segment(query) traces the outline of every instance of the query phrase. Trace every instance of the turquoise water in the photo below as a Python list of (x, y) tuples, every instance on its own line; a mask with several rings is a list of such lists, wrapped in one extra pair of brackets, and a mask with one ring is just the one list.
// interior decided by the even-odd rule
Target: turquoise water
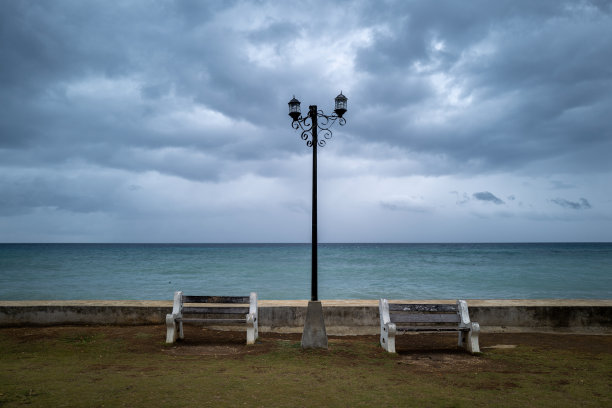
[[(170, 299), (176, 289), (192, 294), (223, 294), (236, 295), (257, 291), (260, 299), (310, 299), (310, 244), (304, 244), (166, 244), (0, 244), (0, 300), (109, 299), (159, 300)], [(380, 297), (412, 299), (456, 299), (567, 298), (612, 299), (612, 243), (547, 244), (320, 244), (319, 249), (319, 299), (376, 299)]]

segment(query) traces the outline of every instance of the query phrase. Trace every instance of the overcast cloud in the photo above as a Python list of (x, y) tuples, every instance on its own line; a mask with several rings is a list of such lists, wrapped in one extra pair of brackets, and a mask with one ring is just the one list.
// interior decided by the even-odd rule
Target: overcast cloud
[(341, 91), (349, 98), (346, 127), (334, 127), (334, 136), (319, 153), (319, 239), (323, 242), (423, 242), (612, 241), (612, 1), (305, 1), (299, 2), (261, 1), (9, 1), (0, 2), (0, 242), (310, 242), (311, 151), (291, 127), (286, 105), (293, 95), (302, 101), (303, 112), (312, 103), (331, 114), (334, 97)]

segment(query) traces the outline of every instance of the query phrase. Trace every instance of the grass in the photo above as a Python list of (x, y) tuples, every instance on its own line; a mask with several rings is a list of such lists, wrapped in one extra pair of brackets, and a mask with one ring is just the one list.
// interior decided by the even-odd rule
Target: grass
[[(398, 343), (399, 355), (390, 355), (381, 349), (375, 336), (331, 338), (329, 350), (302, 350), (297, 336), (266, 335), (254, 346), (242, 345), (244, 333), (234, 333), (226, 340), (227, 333), (197, 332), (193, 340), (170, 346), (164, 344), (164, 327), (156, 326), (135, 328), (70, 327), (30, 329), (0, 329), (0, 407), (163, 407), (168, 406), (253, 407), (367, 407), (378, 406), (401, 407), (514, 407), (535, 406), (540, 407), (611, 406), (612, 361), (611, 336), (577, 336), (573, 339), (556, 340), (548, 337), (498, 337), (482, 335), (482, 346), (503, 340), (515, 342), (515, 348), (483, 348), (484, 354), (474, 356), (455, 350), (453, 337), (438, 345), (439, 337), (418, 337), (423, 347), (411, 348), (412, 339), (407, 338)], [(577, 339), (585, 343), (586, 347), (575, 346)]]

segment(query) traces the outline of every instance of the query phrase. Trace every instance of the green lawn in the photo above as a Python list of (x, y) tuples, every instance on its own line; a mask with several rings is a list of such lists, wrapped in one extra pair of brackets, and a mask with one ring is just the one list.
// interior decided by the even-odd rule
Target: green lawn
[[(454, 337), (435, 335), (404, 336), (398, 340), (399, 355), (391, 355), (381, 350), (376, 336), (344, 337), (330, 338), (330, 350), (301, 351), (298, 335), (264, 335), (256, 346), (243, 345), (244, 333), (222, 333), (193, 328), (185, 333), (192, 338), (176, 345), (164, 345), (165, 328), (158, 326), (138, 327), (73, 327), (0, 329), (0, 407), (103, 407), (229, 406), (270, 407), (407, 407), (506, 407), (593, 407), (612, 406), (612, 336), (524, 335), (481, 335), (482, 355), (473, 356), (456, 349)], [(491, 348), (499, 343), (513, 346)]]

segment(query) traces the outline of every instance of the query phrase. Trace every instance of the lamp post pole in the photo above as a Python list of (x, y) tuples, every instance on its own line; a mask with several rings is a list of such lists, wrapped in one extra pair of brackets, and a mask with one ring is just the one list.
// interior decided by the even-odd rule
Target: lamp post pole
[[(302, 340), (302, 348), (327, 348), (327, 338), (323, 316), (321, 303), (318, 299), (318, 254), (317, 209), (317, 147), (324, 147), (328, 140), (332, 138), (331, 126), (337, 121), (343, 126), (346, 122), (342, 115), (347, 111), (347, 99), (341, 92), (335, 99), (335, 109), (333, 115), (326, 115), (314, 105), (309, 106), (309, 111), (305, 118), (301, 116), (299, 100), (294, 97), (289, 103), (289, 115), (293, 118), (292, 127), (297, 130), (302, 129), (301, 137), (309, 147), (313, 147), (312, 192), (312, 250), (311, 273), (311, 299), (308, 306)], [(319, 129), (322, 133), (323, 138), (319, 139)]]
[(309, 107), (309, 114), (312, 119), (312, 143), (313, 153), (312, 186), (312, 243), (311, 278), (311, 301), (318, 301), (318, 242), (317, 219), (317, 146), (317, 128), (318, 124), (317, 117), (317, 105), (313, 105)]

